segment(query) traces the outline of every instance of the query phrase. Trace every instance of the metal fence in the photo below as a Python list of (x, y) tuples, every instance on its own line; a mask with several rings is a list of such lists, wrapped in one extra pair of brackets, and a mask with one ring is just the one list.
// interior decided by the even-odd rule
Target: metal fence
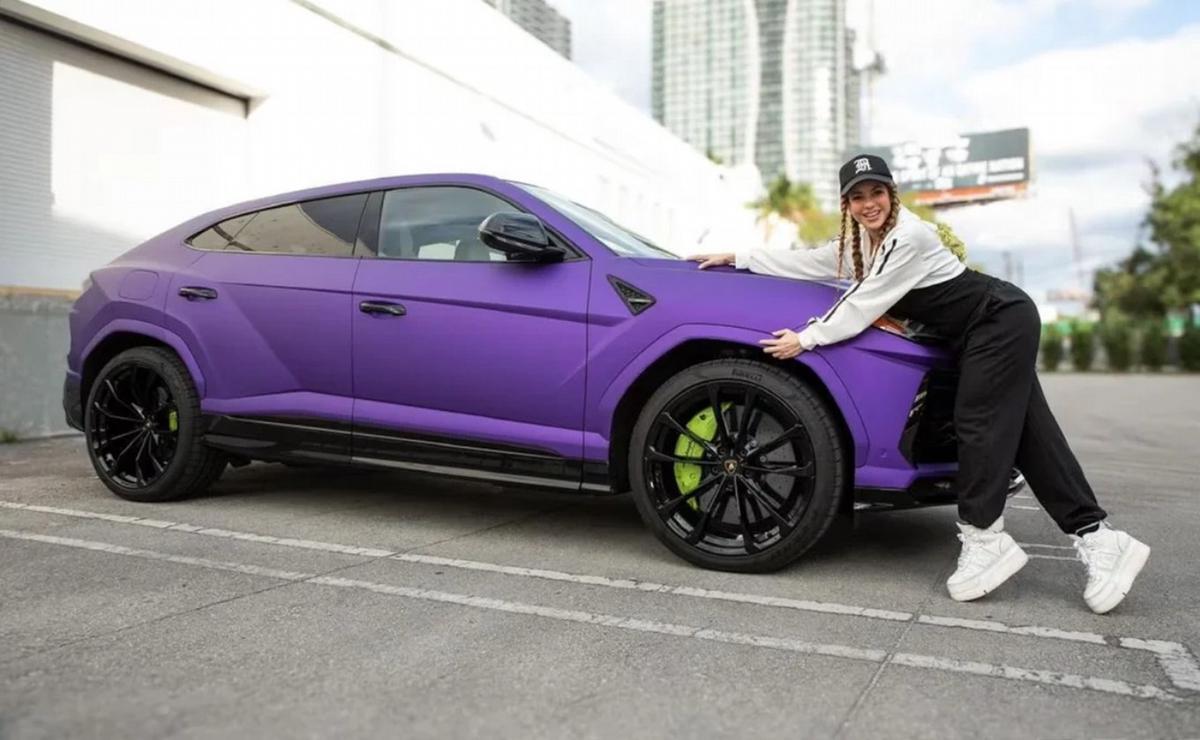
[(69, 340), (68, 315), (75, 296), (66, 292), (0, 288), (0, 440), (48, 436), (72, 431), (65, 422), (61, 401)]

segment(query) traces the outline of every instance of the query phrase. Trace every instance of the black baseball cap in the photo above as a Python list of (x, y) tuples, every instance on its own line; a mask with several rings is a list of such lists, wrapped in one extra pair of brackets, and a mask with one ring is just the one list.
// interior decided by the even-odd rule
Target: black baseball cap
[(868, 154), (860, 154), (853, 157), (841, 166), (839, 173), (841, 195), (845, 196), (852, 187), (865, 180), (874, 180), (894, 185), (893, 177), (885, 160), (879, 156)]

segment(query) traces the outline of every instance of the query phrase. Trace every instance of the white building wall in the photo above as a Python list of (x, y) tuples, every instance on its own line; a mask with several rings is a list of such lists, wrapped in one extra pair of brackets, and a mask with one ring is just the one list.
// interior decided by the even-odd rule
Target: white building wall
[[(478, 0), (208, 0), (123, 0), (118, 4), (83, 0), (6, 0), (1, 8), (18, 16), (97, 37), (186, 77), (230, 81), (234, 88), (259, 92), (248, 111), (234, 98), (62, 41), (44, 38), (0, 18), (1, 28), (52, 52), (48, 114), (52, 144), (47, 148), (52, 226), (39, 234), (0, 229), (0, 284), (74, 289), (91, 270), (144, 239), (198, 212), (254, 196), (340, 181), (432, 171), (479, 171), (545, 185), (604, 211), (680, 253), (692, 252), (705, 234), (703, 249), (730, 249), (737, 240), (754, 240), (753, 216), (743, 205), (754, 196), (752, 178), (730, 175)], [(26, 187), (0, 167), (0, 190)], [(0, 151), (6, 162), (16, 152)]]

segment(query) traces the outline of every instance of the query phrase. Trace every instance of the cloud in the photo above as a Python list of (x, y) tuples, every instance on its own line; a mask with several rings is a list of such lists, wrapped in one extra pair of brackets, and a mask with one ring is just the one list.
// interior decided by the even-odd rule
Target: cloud
[[(994, 260), (1003, 250), (1017, 251), (1025, 261), (1028, 284), (1053, 287), (1063, 281), (1075, 282), (1068, 213), (1073, 210), (1086, 264), (1113, 261), (1127, 254), (1139, 237), (1139, 225), (1147, 205), (1148, 158), (1164, 164), (1173, 145), (1190, 135), (1200, 116), (1200, 24), (1182, 27), (1168, 37), (1087, 44), (1087, 35), (1120, 36), (1121, 24), (1155, 3), (1147, 0), (848, 0), (847, 17), (863, 45), (867, 43), (867, 10), (873, 3), (875, 46), (883, 53), (888, 72), (876, 82), (872, 122), (873, 143), (887, 143), (964, 132), (1016, 127), (1031, 128), (1035, 178), (1029, 198), (947, 211), (945, 216), (976, 251)], [(613, 91), (649, 114), (651, 0), (549, 0), (572, 20), (576, 62)], [(1154, 11), (1171, 12), (1165, 4)]]
[[(1084, 42), (1102, 27), (1117, 26), (1152, 2), (1146, 0), (925, 0), (919, 4), (906, 0), (848, 0), (847, 22), (858, 31), (860, 46), (857, 58), (863, 59), (872, 35), (888, 71), (875, 82), (875, 114), (866, 137), (879, 144), (931, 135), (1029, 125), (1024, 116), (1031, 106), (1058, 99), (1066, 105), (1093, 111), (1108, 104), (1108, 118), (1113, 118), (1112, 96), (1090, 94), (1105, 81), (1097, 75), (1137, 77), (1139, 70), (1156, 69), (1170, 75), (1178, 64), (1200, 68), (1178, 57), (1170, 63), (1152, 56), (1140, 64), (1138, 55), (1156, 42), (1132, 42), (1059, 52), (1035, 53), (1050, 43), (1059, 48)], [(1135, 92), (1148, 95), (1158, 92), (1152, 84)], [(873, 34), (869, 22), (871, 6), (874, 10)], [(1171, 85), (1172, 90), (1185, 90), (1185, 84)], [(1193, 70), (1184, 76), (1194, 80)], [(1083, 16), (1087, 28), (1079, 27)]]
[(1091, 0), (1085, 4), (1092, 6), (1098, 12), (1115, 14), (1119, 16), (1140, 10), (1152, 4), (1152, 0)]
[(968, 106), (968, 125), (1002, 128), (1014, 125), (1028, 125), (1034, 132), (1036, 147), (1052, 155), (1136, 154), (1162, 156), (1172, 143), (1156, 137), (1200, 112), (1200, 64), (1195, 63), (1200, 49), (1200, 25), (1193, 24), (1164, 39), (1123, 41), (1091, 48), (1049, 52), (1017, 64), (971, 76), (960, 91)]
[(890, 0), (850, 0), (847, 10), (848, 24), (857, 29), (863, 43), (870, 43), (869, 12), (874, 9), (874, 45), (882, 54), (889, 70), (888, 77), (912, 84), (929, 78), (940, 80), (967, 65), (982, 38), (1015, 34), (1021, 27), (1035, 23), (1058, 3), (1045, 0), (1023, 0), (1019, 2), (1004, 2), (1000, 0), (925, 0), (919, 3)]
[[(956, 74), (986, 64), (990, 52), (999, 46), (1018, 47), (1038, 30), (1054, 23), (1055, 16), (1072, 11), (1082, 12), (1106, 25), (1121, 23), (1132, 14), (1151, 4), (1150, 0), (962, 0), (847, 0), (847, 23), (856, 30), (865, 44), (873, 34), (876, 48), (883, 54), (891, 80), (901, 80), (906, 85), (918, 85), (925, 81), (939, 84)], [(871, 33), (870, 12), (874, 9), (874, 34)]]
[(592, 0), (550, 0), (550, 4), (572, 21), (573, 61), (604, 86), (650, 116), (651, 53), (652, 39), (651, 21), (652, 0), (609, 0), (603, 3)]
[[(948, 133), (1020, 127), (1030, 128), (1035, 178), (1028, 198), (944, 212), (947, 219), (971, 247), (994, 257), (1006, 249), (1025, 256), (1030, 283), (1043, 288), (1076, 283), (1068, 215), (1073, 210), (1086, 267), (1114, 262), (1128, 254), (1140, 237), (1140, 224), (1150, 200), (1144, 188), (1149, 178), (1148, 160), (1164, 163), (1176, 143), (1188, 137), (1200, 119), (1200, 24), (1181, 28), (1169, 36), (1156, 39), (1129, 39), (1082, 48), (1047, 51), (1018, 62), (988, 70), (943, 77), (947, 100), (928, 105), (914, 92), (922, 87), (910, 77), (877, 104), (878, 141), (889, 142)], [(1115, 0), (1088, 0), (1095, 6), (1116, 4), (1129, 9), (1134, 3)]]

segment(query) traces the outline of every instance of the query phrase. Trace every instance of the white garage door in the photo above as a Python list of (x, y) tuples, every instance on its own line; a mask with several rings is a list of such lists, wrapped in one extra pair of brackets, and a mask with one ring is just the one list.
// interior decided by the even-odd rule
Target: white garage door
[(151, 236), (197, 213), (240, 199), (246, 170), (245, 101), (0, 17), (0, 285), (76, 290), (89, 272)]

